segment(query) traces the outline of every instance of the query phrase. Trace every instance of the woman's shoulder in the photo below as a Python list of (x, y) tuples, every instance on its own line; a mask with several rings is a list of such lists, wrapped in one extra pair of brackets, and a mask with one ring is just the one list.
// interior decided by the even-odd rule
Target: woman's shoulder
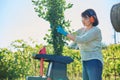
[(97, 26), (96, 25), (93, 29), (96, 31), (101, 31), (101, 29)]
[(99, 34), (100, 36), (102, 34), (100, 28), (98, 27), (93, 27), (93, 28), (90, 32), (97, 35)]

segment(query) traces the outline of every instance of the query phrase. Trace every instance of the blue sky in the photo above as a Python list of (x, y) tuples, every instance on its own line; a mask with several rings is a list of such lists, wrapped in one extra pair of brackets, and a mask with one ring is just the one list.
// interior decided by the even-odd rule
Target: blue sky
[[(48, 31), (49, 27), (49, 23), (46, 21), (38, 17), (36, 12), (34, 11), (34, 7), (32, 4), (31, 0), (0, 0), (0, 48), (4, 47), (8, 47), (12, 41), (19, 39), (22, 39), (28, 41), (30, 36), (34, 40), (38, 42), (38, 43), (42, 43), (45, 44), (45, 42), (43, 39), (43, 38)], [(84, 26), (82, 25), (81, 21), (81, 17), (80, 15), (85, 9), (92, 8), (96, 11), (98, 18), (100, 23), (98, 27), (101, 29), (103, 38), (103, 43), (108, 44), (114, 43), (113, 36), (114, 31), (110, 21), (110, 10), (113, 4), (120, 2), (119, 0), (67, 0), (65, 1), (70, 2), (74, 4), (73, 7), (65, 12), (65, 18), (71, 20), (71, 29), (77, 30), (78, 29)], [(117, 33), (117, 42), (120, 41), (119, 33)]]

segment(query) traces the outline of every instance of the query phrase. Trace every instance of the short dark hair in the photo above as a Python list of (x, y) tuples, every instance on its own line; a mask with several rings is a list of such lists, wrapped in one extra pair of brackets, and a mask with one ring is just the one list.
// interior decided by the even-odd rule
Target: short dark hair
[(96, 13), (93, 9), (89, 9), (85, 10), (84, 12), (82, 12), (81, 16), (86, 18), (87, 17), (91, 17), (92, 16), (93, 17), (95, 21), (94, 20), (93, 26), (97, 26), (99, 23)]

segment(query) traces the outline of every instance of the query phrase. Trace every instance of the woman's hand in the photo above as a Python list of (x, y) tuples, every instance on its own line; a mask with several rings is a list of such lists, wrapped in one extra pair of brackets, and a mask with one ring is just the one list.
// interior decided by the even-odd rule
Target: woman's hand
[(72, 35), (67, 33), (61, 26), (58, 26), (57, 28), (57, 32), (67, 37), (68, 38), (73, 41), (75, 40), (75, 36)]
[(57, 27), (57, 32), (65, 36), (67, 36), (69, 34), (60, 26)]

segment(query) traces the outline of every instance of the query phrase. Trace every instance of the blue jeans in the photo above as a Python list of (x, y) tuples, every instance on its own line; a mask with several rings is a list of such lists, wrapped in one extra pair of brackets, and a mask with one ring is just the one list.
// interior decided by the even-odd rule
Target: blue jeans
[(83, 80), (102, 80), (102, 72), (103, 66), (100, 60), (95, 59), (91, 59), (93, 60), (83, 61), (82, 62), (83, 68), (82, 66), (83, 70), (83, 73), (82, 74)]

